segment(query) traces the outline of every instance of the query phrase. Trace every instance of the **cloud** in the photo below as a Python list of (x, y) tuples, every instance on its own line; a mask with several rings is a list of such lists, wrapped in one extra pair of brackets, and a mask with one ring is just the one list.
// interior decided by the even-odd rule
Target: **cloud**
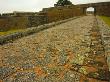
[(54, 5), (57, 1), (58, 0), (38, 0), (37, 3), (36, 7), (39, 11), (40, 8), (41, 11), (42, 8), (53, 7)]
[(92, 7), (90, 7), (85, 10), (89, 11), (94, 11), (94, 8)]
[(29, 0), (0, 0), (0, 12), (13, 12), (11, 11), (22, 10), (20, 11), (27, 10), (25, 11), (29, 10), (33, 10), (34, 9), (34, 5), (37, 5), (35, 3), (37, 2), (34, 0), (33, 1)]
[[(46, 8), (54, 6), (54, 4), (59, 0), (0, 0), (0, 13), (6, 12), (21, 11), (31, 11), (29, 12), (33, 11), (31, 12), (36, 12), (40, 10), (42, 10), (42, 8)], [(79, 4), (86, 3), (97, 2), (110, 1), (110, 0), (69, 0), (73, 2), (73, 4)]]
[(110, 1), (110, 0), (70, 0), (75, 4), (79, 4), (90, 3), (99, 2), (103, 2)]

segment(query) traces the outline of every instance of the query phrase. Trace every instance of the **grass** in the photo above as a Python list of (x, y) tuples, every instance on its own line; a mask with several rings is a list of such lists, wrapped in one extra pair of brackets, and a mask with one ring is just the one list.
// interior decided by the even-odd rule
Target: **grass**
[(15, 29), (13, 30), (12, 28), (12, 30), (1, 32), (0, 31), (0, 36), (4, 35), (8, 35), (13, 33), (20, 32), (24, 31), (26, 29)]
[(100, 16), (105, 22), (107, 24), (110, 26), (110, 17), (104, 16)]

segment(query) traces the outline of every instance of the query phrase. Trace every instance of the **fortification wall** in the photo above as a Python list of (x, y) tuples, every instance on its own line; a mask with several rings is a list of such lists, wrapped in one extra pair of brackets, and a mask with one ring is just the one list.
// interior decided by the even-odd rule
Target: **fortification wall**
[(44, 16), (10, 16), (6, 17), (1, 17), (0, 20), (0, 31), (6, 31), (12, 29), (24, 29), (29, 27), (33, 27), (47, 23), (47, 19), (46, 21), (47, 18)]
[[(30, 27), (36, 27), (36, 26), (44, 24), (53, 22), (57, 21), (62, 20), (73, 17), (77, 15), (77, 16), (81, 15), (79, 13), (80, 9), (79, 11), (78, 9), (73, 7), (74, 6), (67, 6), (63, 7), (56, 7), (44, 9), (40, 12), (38, 13), (40, 14), (35, 15), (32, 13), (33, 14), (28, 13), (24, 14), (26, 13), (17, 13), (11, 14), (13, 13), (9, 14), (11, 13), (7, 14), (2, 14), (4, 15), (0, 17), (0, 29), (2, 32), (2, 30), (4, 31), (12, 29), (22, 29)], [(76, 13), (75, 11), (76, 9)]]
[(1, 18), (0, 19), (0, 29), (1, 31), (5, 31), (11, 29), (22, 29), (27, 28), (28, 22), (28, 18), (26, 17), (3, 17)]
[(106, 5), (108, 6), (101, 6), (97, 7), (96, 12), (96, 14), (101, 15), (110, 16), (110, 5)]
[(65, 6), (63, 7), (55, 7), (47, 9), (45, 10), (44, 8), (43, 12), (45, 12), (48, 19), (48, 23), (49, 22), (57, 21), (69, 18), (76, 16), (80, 16), (80, 9), (79, 9), (74, 6)]
[(55, 22), (50, 23), (48, 24), (40, 25), (37, 27), (28, 28), (24, 31), (18, 32), (11, 34), (7, 35), (3, 36), (5, 35), (1, 36), (0, 37), (0, 45), (4, 45), (3, 44), (11, 42), (19, 38), (30, 35), (31, 34), (36, 33), (45, 29), (52, 28), (54, 26), (58, 25), (62, 23), (64, 23), (68, 21), (70, 21), (79, 17), (75, 17), (73, 18), (67, 19)]
[(29, 16), (28, 19), (28, 26), (26, 27), (36, 27), (36, 26), (48, 23), (47, 16), (40, 15), (38, 16)]
[(97, 3), (93, 3), (85, 4), (75, 5), (75, 6), (80, 8), (82, 11), (79, 11), (83, 14), (81, 15), (86, 15), (86, 9), (89, 7), (93, 7), (95, 10), (95, 14), (97, 15), (101, 15), (110, 16), (110, 2), (101, 2)]
[(36, 27), (36, 26), (44, 24), (53, 22), (57, 21), (62, 20), (76, 16), (80, 16), (85, 15), (87, 14), (85, 13), (87, 8), (90, 7), (94, 7), (96, 11), (95, 10), (96, 14), (95, 12), (96, 15), (101, 15), (110, 16), (110, 2), (103, 2), (101, 3), (94, 3), (90, 4), (74, 5), (58, 6), (53, 7), (49, 8), (45, 8), (41, 11), (39, 13), (29, 12), (25, 13), (27, 12), (18, 12), (10, 13), (6, 13), (1, 16), (0, 17), (0, 31), (4, 30), (15, 29), (22, 29), (30, 27)]

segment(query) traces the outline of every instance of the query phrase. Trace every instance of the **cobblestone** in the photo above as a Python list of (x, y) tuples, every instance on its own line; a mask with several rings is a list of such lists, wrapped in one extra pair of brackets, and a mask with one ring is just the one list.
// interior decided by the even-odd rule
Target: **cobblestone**
[(15, 72), (17, 71), (12, 67), (8, 67), (4, 66), (6, 67), (0, 67), (0, 79), (2, 80), (10, 75), (11, 75)]
[[(110, 43), (109, 38), (109, 34), (108, 34), (110, 30), (108, 31), (109, 28), (106, 29), (101, 26), (100, 25), (101, 28), (94, 27), (96, 23), (95, 24), (96, 18), (93, 16), (83, 16), (85, 17), (78, 18), (59, 25), (55, 26), (52, 28), (46, 29), (37, 33), (34, 34), (17, 40), (12, 43), (5, 44), (0, 46), (0, 59), (1, 57), (0, 64), (0, 79), (4, 82), (87, 82), (91, 82), (95, 80), (95, 82), (108, 82), (108, 68), (106, 60), (107, 61), (110, 67), (110, 58), (108, 44)], [(97, 21), (101, 22), (101, 19)], [(105, 30), (100, 30), (103, 29)], [(106, 59), (107, 56), (107, 60)]]
[(37, 82), (36, 77), (37, 77), (35, 73), (33, 72), (18, 72), (20, 73), (16, 73), (15, 75), (12, 76), (14, 77), (6, 78), (2, 81), (7, 82)]

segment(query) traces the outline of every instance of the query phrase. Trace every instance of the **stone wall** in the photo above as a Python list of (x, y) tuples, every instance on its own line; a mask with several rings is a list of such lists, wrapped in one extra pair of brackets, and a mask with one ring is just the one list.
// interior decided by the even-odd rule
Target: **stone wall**
[(101, 2), (97, 3), (92, 3), (86, 4), (74, 5), (77, 7), (81, 9), (82, 11), (81, 10), (82, 15), (86, 15), (86, 9), (89, 7), (93, 7), (95, 10), (95, 15), (101, 15), (110, 16), (110, 2)]
[(79, 16), (86, 15), (86, 9), (89, 7), (94, 7), (95, 9), (95, 14), (97, 15), (101, 15), (110, 16), (110, 2), (103, 2), (101, 3), (92, 3), (88, 4), (74, 5), (58, 6), (53, 7), (49, 8), (45, 8), (41, 11), (37, 13), (33, 12), (17, 12), (9, 13), (5, 13), (1, 15), (0, 16), (0, 31), (12, 29), (22, 29), (30, 27), (34, 27), (40, 25), (52, 22), (61, 20), (69, 18), (76, 16)]
[(0, 31), (4, 31), (12, 29), (22, 29), (30, 27), (36, 27), (36, 26), (48, 23), (55, 22), (61, 20), (67, 19), (75, 16), (79, 16), (80, 14), (79, 12), (81, 11), (73, 6), (65, 6), (63, 7), (55, 7), (43, 9), (42, 11), (36, 14), (37, 13), (22, 13), (18, 12), (3, 14), (0, 18)]
[(36, 26), (48, 23), (47, 18), (46, 16), (40, 15), (38, 16), (29, 16), (28, 19), (28, 27), (36, 27)]
[(27, 28), (28, 22), (28, 18), (26, 17), (1, 17), (0, 20), (0, 31), (4, 31), (12, 29), (22, 29)]
[(80, 16), (80, 9), (79, 9), (74, 6), (65, 6), (61, 7), (63, 6), (57, 6), (59, 7), (55, 7), (43, 9), (42, 13), (43, 12), (45, 12), (46, 17), (47, 15), (48, 21), (49, 22), (57, 21), (69, 18), (76, 16)]
[(33, 27), (44, 24), (48, 21), (45, 19), (48, 19), (44, 16), (9, 16), (7, 17), (1, 17), (0, 20), (0, 31), (6, 31), (12, 29), (24, 29), (29, 27)]
[(0, 31), (8, 30), (8, 20), (3, 18), (1, 18), (0, 21)]
[(11, 34), (7, 35), (3, 36), (5, 35), (0, 36), (0, 45), (2, 45), (6, 43), (11, 42), (19, 38), (30, 35), (31, 34), (36, 33), (45, 29), (47, 29), (60, 24), (63, 23), (68, 22), (66, 21), (70, 21), (79, 17), (73, 17), (75, 18), (71, 18), (59, 21), (50, 23), (49, 24), (39, 25), (38, 27), (34, 27), (28, 28), (24, 31), (18, 32)]

